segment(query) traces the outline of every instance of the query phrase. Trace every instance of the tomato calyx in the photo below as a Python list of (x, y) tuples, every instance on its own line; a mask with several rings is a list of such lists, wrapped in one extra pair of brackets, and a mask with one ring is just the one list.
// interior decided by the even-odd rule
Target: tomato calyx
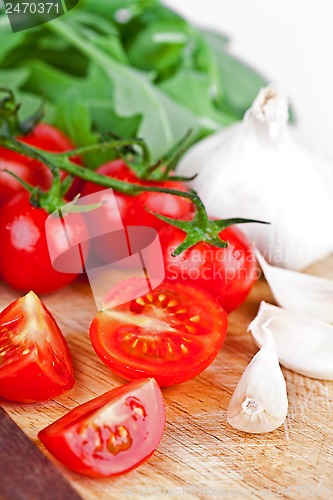
[(267, 222), (258, 220), (242, 218), (235, 218), (215, 220), (209, 219), (204, 204), (194, 190), (190, 190), (192, 197), (192, 201), (195, 207), (195, 214), (192, 220), (179, 220), (170, 218), (148, 210), (151, 214), (173, 226), (178, 228), (185, 232), (185, 237), (181, 244), (172, 252), (172, 256), (177, 256), (200, 242), (204, 242), (219, 248), (224, 248), (228, 247), (229, 242), (220, 238), (220, 233), (228, 227), (236, 224), (251, 223), (270, 224)]
[[(192, 130), (190, 128), (186, 133), (173, 148), (168, 151), (153, 165), (142, 166), (134, 169), (135, 174), (142, 180), (163, 181), (190, 181), (196, 178), (197, 174), (190, 177), (171, 175), (171, 172), (175, 170), (177, 164), (183, 154), (190, 145), (190, 141), (189, 140), (192, 134)], [(129, 166), (133, 169), (130, 163)]]
[(44, 115), (44, 108), (43, 104), (30, 116), (24, 120), (20, 120), (19, 116), (20, 104), (17, 104), (15, 100), (14, 94), (9, 88), (0, 88), (0, 93), (5, 95), (0, 100), (0, 134), (20, 135), (19, 136), (25, 135), (31, 132)]

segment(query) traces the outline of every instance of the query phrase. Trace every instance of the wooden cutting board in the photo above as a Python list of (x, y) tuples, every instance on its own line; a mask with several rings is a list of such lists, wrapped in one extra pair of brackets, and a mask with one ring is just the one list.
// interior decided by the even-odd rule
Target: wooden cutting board
[[(30, 405), (14, 404), (0, 401), (5, 410), (39, 448), (47, 455), (83, 498), (103, 500), (134, 498), (203, 498), (258, 498), (327, 499), (333, 496), (333, 382), (317, 381), (283, 370), (287, 383), (289, 402), (289, 413), (284, 425), (273, 433), (262, 435), (248, 435), (231, 428), (226, 421), (226, 411), (230, 398), (243, 371), (257, 349), (246, 327), (256, 314), (260, 300), (273, 301), (264, 279), (258, 282), (244, 305), (231, 315), (228, 337), (224, 346), (214, 363), (198, 377), (181, 385), (163, 390), (167, 408), (167, 422), (165, 434), (158, 449), (148, 462), (126, 475), (111, 479), (96, 480), (83, 477), (68, 470), (49, 455), (37, 438), (38, 431), (80, 404), (125, 382), (111, 373), (96, 356), (89, 342), (88, 331), (90, 322), (97, 311), (87, 283), (82, 280), (59, 292), (42, 298), (53, 313), (69, 343), (72, 352), (76, 377), (75, 389), (65, 395), (47, 403)], [(0, 309), (17, 297), (18, 293), (0, 283)], [(315, 266), (312, 271), (316, 274), (333, 278), (333, 258)]]

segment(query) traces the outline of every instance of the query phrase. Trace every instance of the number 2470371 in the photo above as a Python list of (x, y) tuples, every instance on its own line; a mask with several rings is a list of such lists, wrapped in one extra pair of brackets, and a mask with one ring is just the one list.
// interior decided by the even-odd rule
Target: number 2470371
[(14, 13), (21, 14), (19, 13), (28, 14), (32, 14), (36, 13), (43, 14), (45, 13), (49, 15), (52, 11), (57, 14), (59, 13), (59, 4), (56, 2), (36, 3), (24, 2), (20, 2), (15, 5), (12, 3), (6, 3), (5, 5), (6, 13), (9, 14), (16, 14)]

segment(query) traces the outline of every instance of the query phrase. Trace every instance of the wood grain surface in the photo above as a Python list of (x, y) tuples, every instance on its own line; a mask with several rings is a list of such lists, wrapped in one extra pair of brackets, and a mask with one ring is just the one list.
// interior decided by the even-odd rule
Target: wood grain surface
[[(125, 382), (111, 373), (96, 356), (89, 342), (88, 329), (96, 308), (87, 283), (83, 280), (59, 292), (42, 298), (57, 320), (71, 348), (76, 376), (76, 387), (64, 396), (43, 404), (25, 405), (0, 402), (6, 411), (38, 447), (48, 456), (84, 499), (169, 498), (221, 498), (225, 499), (254, 498), (328, 499), (333, 497), (333, 382), (316, 381), (283, 369), (286, 380), (289, 400), (289, 413), (284, 425), (272, 433), (261, 435), (249, 435), (233, 429), (226, 423), (226, 411), (230, 398), (243, 371), (257, 349), (246, 328), (257, 312), (260, 299), (274, 302), (266, 284), (262, 278), (256, 285), (245, 304), (231, 315), (227, 341), (214, 363), (195, 379), (163, 391), (167, 407), (167, 422), (165, 434), (158, 449), (148, 462), (126, 475), (110, 479), (94, 480), (72, 473), (49, 455), (37, 438), (38, 431), (76, 406)], [(312, 270), (317, 275), (333, 277), (333, 258), (315, 266)], [(19, 294), (0, 283), (0, 308), (4, 307)]]

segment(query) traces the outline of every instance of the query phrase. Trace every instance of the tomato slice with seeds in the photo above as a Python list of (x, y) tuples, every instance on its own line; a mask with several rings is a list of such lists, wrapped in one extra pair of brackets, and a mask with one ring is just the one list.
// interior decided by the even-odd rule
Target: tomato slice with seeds
[[(97, 313), (90, 327), (91, 342), (100, 359), (117, 374), (130, 380), (146, 376), (155, 378), (159, 385), (163, 387), (177, 384), (193, 378), (210, 365), (217, 355), (225, 339), (227, 328), (227, 315), (220, 305), (206, 291), (187, 284), (166, 282), (147, 294), (138, 293), (142, 284), (138, 278), (133, 278), (124, 282), (122, 289), (118, 284), (109, 296), (105, 308)], [(124, 290), (131, 296), (136, 298), (119, 305), (113, 305), (119, 302), (118, 298), (124, 298)]]
[(71, 389), (74, 385), (74, 378), (70, 350), (57, 324), (50, 313), (38, 297), (32, 291), (25, 296), (18, 299), (1, 312), (0, 317), (0, 396), (12, 401), (28, 403), (49, 400)]
[(162, 393), (154, 379), (141, 379), (108, 392), (78, 407), (40, 432), (38, 437), (46, 447), (58, 460), (71, 469), (88, 476), (99, 477), (108, 477), (126, 472), (136, 467), (151, 456), (159, 444), (163, 434), (165, 423), (165, 408)]

